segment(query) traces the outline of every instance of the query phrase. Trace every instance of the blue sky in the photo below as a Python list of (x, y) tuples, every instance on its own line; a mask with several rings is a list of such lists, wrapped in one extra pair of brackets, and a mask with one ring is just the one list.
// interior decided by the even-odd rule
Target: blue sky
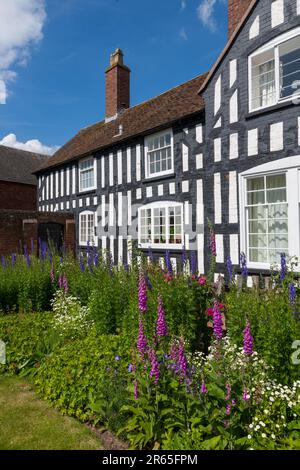
[[(0, 107), (0, 142), (19, 147), (50, 152), (54, 146), (61, 146), (81, 128), (101, 120), (105, 112), (104, 71), (109, 62), (109, 55), (117, 47), (123, 48), (125, 62), (131, 69), (131, 104), (136, 105), (208, 70), (224, 46), (227, 35), (227, 9), (225, 0), (8, 0), (0, 0), (0, 103), (2, 83), (2, 103)], [(7, 11), (7, 5), (10, 1), (16, 7)], [(12, 15), (19, 20), (10, 27)], [(39, 140), (24, 146), (26, 141)]]

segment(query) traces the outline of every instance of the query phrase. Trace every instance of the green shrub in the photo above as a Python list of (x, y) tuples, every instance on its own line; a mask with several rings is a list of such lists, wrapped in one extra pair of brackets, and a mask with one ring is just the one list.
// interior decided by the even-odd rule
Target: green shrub
[(38, 365), (45, 355), (50, 354), (60, 341), (58, 336), (54, 333), (51, 327), (53, 319), (53, 313), (36, 313), (34, 314), (25, 314), (11, 315), (0, 317), (0, 338), (6, 345), (6, 365), (0, 365), (0, 372), (17, 373), (31, 373), (36, 372)]
[(294, 341), (300, 339), (300, 322), (296, 320), (293, 314), (293, 310), (288, 301), (288, 292), (283, 288), (277, 288), (264, 291), (264, 290), (249, 289), (239, 292), (233, 288), (226, 294), (226, 322), (230, 336), (237, 344), (241, 344), (242, 340), (241, 332), (244, 327), (246, 318), (250, 320), (251, 328), (255, 341), (255, 349), (266, 361), (269, 365), (273, 367), (273, 377), (284, 383), (287, 383), (294, 379), (299, 378), (299, 366), (293, 365), (291, 358), (293, 352), (292, 345)]
[(95, 330), (83, 339), (76, 340), (64, 345), (52, 355), (47, 357), (38, 370), (35, 380), (38, 393), (44, 398), (51, 402), (64, 414), (72, 415), (83, 421), (88, 421), (108, 423), (114, 423), (118, 418), (118, 412), (126, 397), (126, 390), (128, 371), (130, 346), (123, 336), (99, 336)]

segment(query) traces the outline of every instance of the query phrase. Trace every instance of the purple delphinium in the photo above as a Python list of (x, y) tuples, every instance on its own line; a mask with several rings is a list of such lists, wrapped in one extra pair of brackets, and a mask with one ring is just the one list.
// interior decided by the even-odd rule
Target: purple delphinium
[(137, 343), (137, 349), (141, 357), (144, 358), (144, 354), (146, 353), (147, 349), (147, 340), (145, 336), (144, 331), (142, 320), (140, 318), (139, 325), (139, 329)]
[(128, 366), (128, 372), (131, 373), (135, 370), (135, 369), (133, 365), (133, 364), (130, 363)]
[(251, 329), (250, 322), (251, 321), (247, 320), (245, 330), (244, 328), (243, 335), (243, 346), (244, 354), (248, 356), (251, 356), (253, 353), (253, 338), (251, 335)]
[(148, 257), (151, 262), (152, 264), (154, 260), (153, 254), (153, 252), (150, 246), (148, 249)]
[(168, 329), (165, 317), (165, 315), (162, 298), (159, 295), (158, 300), (158, 314), (156, 326), (156, 331), (157, 337), (163, 337), (167, 336), (168, 332)]
[(204, 380), (202, 380), (202, 382), (200, 392), (202, 395), (205, 395), (207, 392), (208, 391)]
[(115, 361), (117, 361), (117, 362), (121, 360), (121, 357), (118, 355), (115, 356)]
[(171, 260), (170, 255), (170, 251), (168, 250), (166, 250), (165, 259), (167, 269), (168, 273), (172, 275), (173, 273), (173, 269)]
[(34, 254), (35, 250), (34, 241), (31, 237), (31, 241), (30, 239), (31, 243), (31, 254)]
[(29, 254), (27, 252), (27, 256), (26, 254), (25, 257), (28, 268), (30, 268), (31, 264), (31, 259)]
[(191, 273), (194, 275), (196, 275), (198, 271), (197, 264), (197, 255), (196, 251), (192, 251), (191, 253), (190, 260), (190, 265)]
[(147, 309), (147, 288), (146, 284), (145, 277), (142, 273), (139, 278), (138, 297), (139, 309), (142, 314), (146, 313)]
[(5, 267), (6, 265), (5, 261), (5, 258), (3, 254), (1, 257), (1, 261), (2, 267), (6, 268)]
[(226, 267), (229, 281), (231, 283), (233, 279), (233, 266), (232, 261), (230, 257), (231, 256), (227, 257), (226, 263)]
[(79, 260), (80, 271), (83, 272), (85, 271), (85, 268), (83, 258), (81, 254)]
[(289, 291), (289, 301), (292, 306), (294, 306), (296, 301), (296, 295), (297, 297), (296, 290), (296, 289), (293, 283), (290, 283), (288, 287)]
[(89, 249), (87, 252), (87, 265), (89, 270), (92, 271), (93, 263), (91, 252)]
[(14, 252), (12, 255), (11, 262), (12, 262), (12, 266), (15, 266), (17, 260), (17, 256)]
[(280, 278), (281, 282), (283, 282), (286, 276), (287, 272), (286, 257), (285, 253), (281, 253), (280, 258), (281, 258), (280, 267), (281, 265), (280, 274)]
[(246, 257), (245, 253), (242, 252), (240, 255), (240, 260), (241, 272), (242, 276), (246, 278), (248, 275), (248, 271)]
[(217, 340), (221, 340), (223, 336), (223, 324), (222, 315), (219, 307), (219, 303), (216, 301), (214, 302), (213, 313), (213, 333), (215, 337)]
[(150, 378), (154, 378), (154, 381), (155, 385), (157, 384), (160, 376), (160, 373), (159, 364), (157, 360), (156, 352), (154, 349), (150, 349), (149, 354), (150, 361), (151, 365)]

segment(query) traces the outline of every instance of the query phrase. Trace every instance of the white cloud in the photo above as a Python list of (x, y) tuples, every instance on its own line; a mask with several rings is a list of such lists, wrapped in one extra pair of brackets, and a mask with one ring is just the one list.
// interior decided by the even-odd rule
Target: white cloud
[(183, 26), (180, 30), (179, 35), (182, 40), (187, 41), (188, 37), (187, 38), (187, 33), (184, 27)]
[(197, 14), (200, 21), (212, 31), (216, 31), (216, 21), (214, 15), (214, 8), (217, 0), (203, 0), (200, 4), (197, 9)]
[(30, 140), (24, 143), (18, 141), (15, 134), (9, 134), (0, 141), (0, 145), (1, 145), (31, 152), (43, 154), (48, 155), (53, 155), (59, 148), (57, 145), (52, 147), (44, 145), (37, 139)]
[(0, 103), (5, 103), (7, 96), (7, 83), (16, 77), (16, 73), (10, 69), (16, 65), (26, 65), (29, 58), (32, 47), (38, 43), (43, 37), (42, 30), (46, 19), (45, 4), (45, 0), (0, 0), (0, 83), (2, 83), (0, 90)]
[(184, 10), (186, 8), (187, 4), (187, 0), (181, 0), (181, 9)]
[(0, 104), (6, 104), (6, 95), (7, 97), (6, 85), (4, 81), (5, 80), (0, 80)]

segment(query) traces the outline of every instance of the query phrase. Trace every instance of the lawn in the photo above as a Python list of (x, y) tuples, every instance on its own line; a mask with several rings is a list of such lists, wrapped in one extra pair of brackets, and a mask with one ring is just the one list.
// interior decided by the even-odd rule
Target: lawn
[(31, 385), (26, 381), (18, 378), (6, 377), (0, 377), (0, 450), (100, 450), (102, 447), (100, 440), (83, 425), (72, 418), (63, 416), (56, 410), (52, 408), (45, 402), (39, 399), (35, 394)]

